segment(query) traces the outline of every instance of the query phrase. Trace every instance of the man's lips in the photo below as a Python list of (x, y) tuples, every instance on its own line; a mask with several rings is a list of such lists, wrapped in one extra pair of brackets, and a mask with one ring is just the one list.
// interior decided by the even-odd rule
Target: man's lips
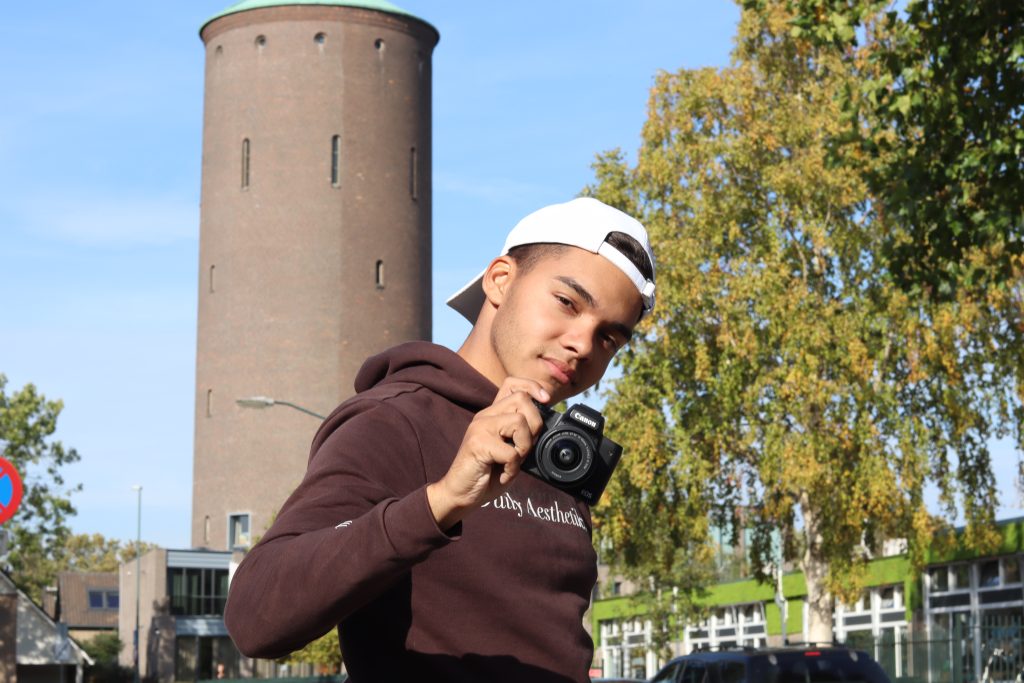
[(567, 385), (573, 382), (575, 375), (575, 370), (570, 366), (563, 362), (556, 359), (546, 358), (542, 358), (548, 366), (554, 379), (563, 385)]

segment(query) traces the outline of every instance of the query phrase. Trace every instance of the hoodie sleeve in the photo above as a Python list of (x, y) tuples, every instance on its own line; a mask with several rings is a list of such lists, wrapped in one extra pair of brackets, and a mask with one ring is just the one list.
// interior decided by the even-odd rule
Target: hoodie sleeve
[(354, 611), (379, 596), (414, 565), (454, 539), (439, 529), (428, 506), (423, 462), (413, 429), (402, 415), (384, 402), (361, 400), (330, 434), (318, 433), (305, 478), (283, 506), (275, 522), (256, 546), (249, 551), (232, 578), (225, 614), (225, 624), (238, 649), (248, 657), (277, 658), (289, 654), (332, 629)]

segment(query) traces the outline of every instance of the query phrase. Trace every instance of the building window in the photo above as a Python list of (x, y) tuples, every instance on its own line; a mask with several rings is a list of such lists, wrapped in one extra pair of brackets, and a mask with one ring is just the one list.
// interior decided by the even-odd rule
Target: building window
[(266, 44), (266, 36), (261, 34), (257, 36), (254, 42), (257, 48), (261, 50)]
[(229, 516), (228, 531), (229, 532), (228, 545), (229, 549), (244, 548), (248, 548), (250, 544), (250, 514), (234, 514)]
[(204, 519), (204, 530), (203, 532), (204, 544), (208, 544), (210, 537), (210, 518), (207, 514)]
[(314, 39), (315, 43), (319, 45), (324, 45), (326, 38), (326, 34), (322, 32), (315, 34)]
[(385, 41), (381, 38), (376, 39), (374, 44), (379, 53), (383, 53), (386, 47)]
[(377, 289), (384, 289), (384, 264), (383, 260), (379, 260), (376, 262), (375, 273), (375, 280)]
[(118, 609), (119, 605), (119, 593), (115, 591), (89, 590), (88, 595), (89, 609)]
[(333, 135), (331, 145), (331, 183), (332, 187), (340, 187), (340, 168), (341, 140), (340, 135)]
[(250, 184), (250, 142), (248, 138), (244, 138), (242, 144), (241, 175), (241, 186), (243, 190), (248, 189)]
[(213, 393), (212, 389), (208, 389), (206, 399), (206, 416), (211, 418), (212, 414)]
[(952, 590), (965, 590), (970, 589), (971, 584), (970, 579), (970, 565), (966, 564), (958, 564), (952, 566)]
[(948, 571), (947, 567), (943, 566), (934, 568), (929, 570), (930, 588), (930, 592), (945, 592), (949, 590)]
[(1017, 557), (1010, 557), (1001, 559), (1003, 571), (1003, 582), (1006, 584), (1017, 584), (1021, 582), (1020, 567)]
[(996, 587), (1000, 585), (1000, 564), (998, 560), (990, 560), (981, 563), (979, 569), (979, 588)]
[(412, 147), (410, 154), (410, 191), (411, 197), (414, 201), (418, 199), (418, 190), (417, 151), (416, 147)]
[(228, 569), (182, 568), (176, 567), (168, 569), (168, 584), (170, 588), (171, 614), (178, 616), (223, 616), (228, 589)]
[(215, 267), (214, 265), (211, 265), (209, 269), (209, 292), (212, 293), (215, 291), (214, 285)]

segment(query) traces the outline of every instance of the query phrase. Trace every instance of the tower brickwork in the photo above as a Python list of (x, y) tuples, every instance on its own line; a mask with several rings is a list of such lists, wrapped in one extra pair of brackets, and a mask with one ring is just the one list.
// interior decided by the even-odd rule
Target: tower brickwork
[(216, 549), (244, 546), (260, 535), (303, 475), (317, 420), (284, 406), (255, 411), (235, 404), (238, 398), (265, 396), (291, 402), (324, 415), (352, 393), (353, 379), (364, 358), (399, 342), (431, 338), (431, 54), (439, 35), (432, 26), (383, 2), (290, 3), (246, 0), (207, 22), (201, 30), (206, 56), (200, 232), (192, 546)]

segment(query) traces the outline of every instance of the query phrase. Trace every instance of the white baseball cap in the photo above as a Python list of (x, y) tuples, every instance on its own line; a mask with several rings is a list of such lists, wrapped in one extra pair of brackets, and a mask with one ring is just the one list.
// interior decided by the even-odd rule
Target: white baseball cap
[[(528, 215), (517, 223), (508, 235), (501, 255), (506, 255), (513, 247), (538, 243), (549, 243), (575, 246), (603, 256), (613, 263), (634, 283), (643, 300), (642, 318), (653, 309), (655, 286), (653, 274), (655, 261), (646, 230), (640, 222), (619, 210), (590, 197), (581, 197), (568, 202), (547, 206)], [(482, 283), (485, 270), (447, 300), (447, 304), (474, 324), (485, 300)], [(605, 240), (611, 232), (621, 232), (631, 237), (642, 246), (652, 265), (652, 277), (648, 280), (628, 258)]]

